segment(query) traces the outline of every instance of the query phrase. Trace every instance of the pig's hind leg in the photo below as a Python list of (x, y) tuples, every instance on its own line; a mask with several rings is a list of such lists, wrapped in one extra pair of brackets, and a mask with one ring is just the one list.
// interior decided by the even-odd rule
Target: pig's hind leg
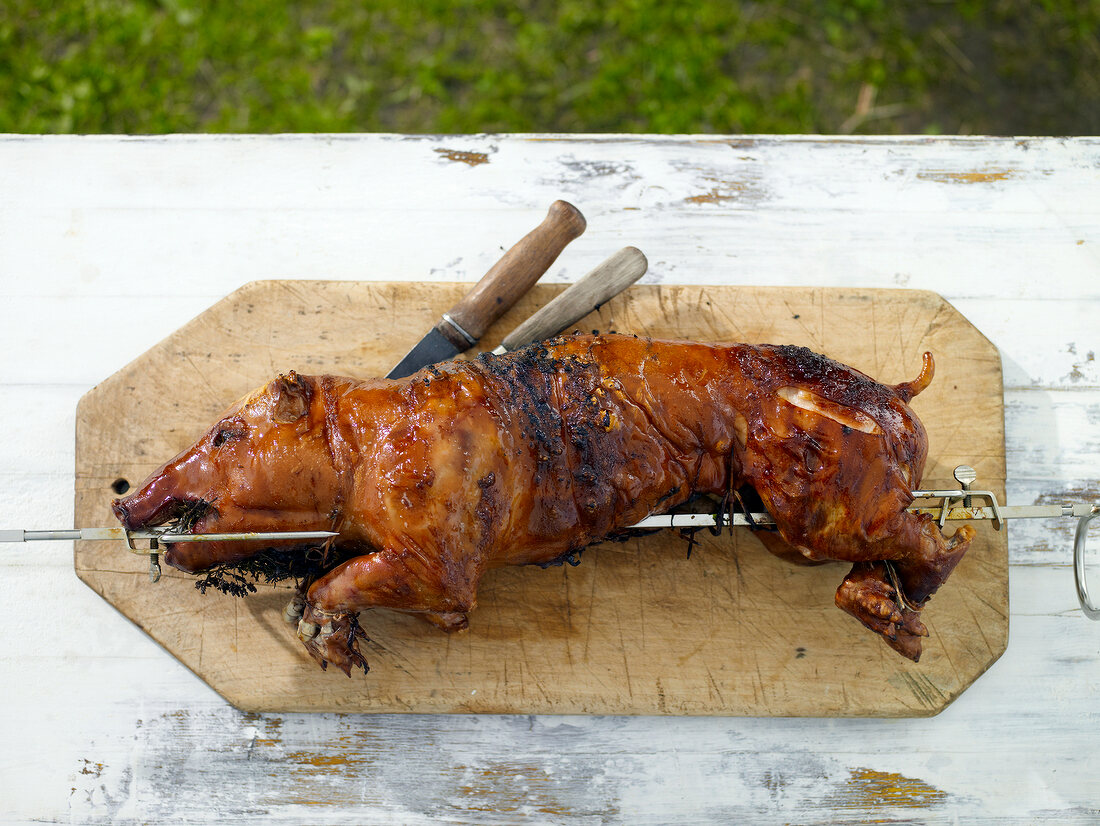
[(837, 473), (856, 482), (840, 486), (827, 476), (807, 474), (782, 486), (777, 479), (757, 479), (757, 489), (767, 509), (777, 521), (781, 535), (764, 542), (771, 552), (790, 559), (794, 550), (813, 561), (836, 560), (855, 563), (836, 593), (836, 604), (882, 638), (893, 650), (916, 662), (921, 655), (921, 637), (929, 635), (920, 618), (920, 610), (949, 575), (966, 551), (975, 531), (966, 525), (947, 540), (929, 516), (912, 514), (903, 508), (907, 498), (897, 493), (905, 487), (904, 478), (886, 468), (885, 475), (868, 466), (855, 473)]
[(975, 533), (971, 526), (960, 527), (950, 539), (944, 537), (931, 517), (902, 511), (872, 546), (874, 556), (855, 563), (836, 593), (835, 603), (871, 630), (879, 634), (892, 649), (915, 662), (919, 661), (922, 649), (920, 638), (929, 634), (920, 618), (920, 612), (932, 595), (947, 578), (965, 553)]

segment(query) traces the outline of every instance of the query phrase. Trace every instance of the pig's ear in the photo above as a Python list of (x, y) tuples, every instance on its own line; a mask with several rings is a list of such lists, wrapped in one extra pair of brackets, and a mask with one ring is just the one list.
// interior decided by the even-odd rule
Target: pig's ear
[(273, 418), (275, 422), (283, 424), (290, 424), (305, 416), (309, 409), (312, 392), (310, 384), (292, 370), (288, 376), (281, 375), (273, 382), (272, 393), (274, 399), (273, 412)]

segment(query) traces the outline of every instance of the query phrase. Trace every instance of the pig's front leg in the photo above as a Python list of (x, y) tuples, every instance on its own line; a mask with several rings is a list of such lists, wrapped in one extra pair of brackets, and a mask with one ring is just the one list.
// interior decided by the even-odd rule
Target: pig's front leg
[[(367, 671), (367, 663), (358, 650), (358, 639), (365, 636), (357, 622), (357, 614), (364, 609), (378, 607), (421, 614), (444, 630), (460, 630), (466, 626), (465, 614), (474, 607), (476, 582), (453, 566), (440, 563), (427, 564), (423, 555), (393, 550), (385, 550), (349, 560), (317, 581), (309, 588), (298, 627), (298, 636), (314, 659), (325, 669), (330, 662), (349, 675), (352, 668), (360, 667)], [(430, 558), (441, 559), (433, 554)]]

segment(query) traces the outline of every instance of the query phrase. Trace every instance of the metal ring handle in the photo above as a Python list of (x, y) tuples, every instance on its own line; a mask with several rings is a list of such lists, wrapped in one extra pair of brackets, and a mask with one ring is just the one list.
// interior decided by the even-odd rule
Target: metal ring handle
[(1100, 515), (1100, 511), (1095, 511), (1089, 515), (1081, 517), (1078, 521), (1074, 542), (1074, 566), (1077, 594), (1082, 611), (1089, 619), (1100, 620), (1100, 606), (1095, 605), (1090, 599), (1087, 587), (1085, 568), (1085, 552), (1088, 524)]

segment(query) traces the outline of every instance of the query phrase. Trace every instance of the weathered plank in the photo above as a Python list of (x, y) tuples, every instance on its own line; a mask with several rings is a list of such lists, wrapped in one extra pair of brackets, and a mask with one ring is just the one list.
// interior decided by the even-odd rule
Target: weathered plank
[[(642, 245), (650, 259), (649, 282), (888, 286), (928, 289), (953, 297), (999, 294), (1011, 298), (1049, 298), (1053, 287), (1073, 297), (1099, 297), (1094, 267), (1100, 194), (1095, 183), (1098, 139), (1027, 141), (988, 138), (982, 141), (611, 137), (372, 137), (367, 141), (343, 138), (197, 136), (135, 139), (7, 138), (2, 145), (11, 168), (34, 168), (36, 180), (13, 175), (0, 182), (0, 230), (20, 242), (0, 250), (0, 268), (10, 274), (12, 294), (75, 297), (132, 294), (126, 286), (150, 279), (145, 295), (224, 294), (227, 274), (235, 284), (267, 278), (475, 280), (544, 213), (547, 204), (559, 197), (573, 198), (589, 218), (589, 230), (550, 276), (565, 278), (582, 259), (591, 265), (628, 242)], [(490, 162), (472, 167), (439, 153), (439, 149), (483, 150)]]
[[(667, 822), (670, 810), (688, 823), (762, 816), (793, 822), (826, 822), (840, 817), (948, 822), (981, 818), (1035, 820), (1048, 810), (1067, 822), (1087, 822), (1098, 814), (1093, 788), (1083, 781), (1100, 768), (1091, 737), (1098, 715), (1097, 647), (1067, 591), (1056, 604), (1045, 595), (1061, 590), (1061, 571), (1022, 568), (1012, 581), (1013, 649), (978, 685), (935, 719), (890, 721), (681, 718), (250, 714), (233, 710), (133, 629), (107, 638), (89, 621), (60, 642), (56, 656), (78, 661), (86, 689), (50, 711), (38, 759), (2, 759), (12, 795), (5, 802), (29, 807), (45, 793), (67, 798), (71, 818), (81, 822), (103, 817), (122, 822), (176, 818), (193, 823), (211, 811), (246, 822), (297, 820), (388, 822), (510, 822), (526, 811), (549, 823), (602, 814), (604, 822)], [(5, 650), (0, 665), (24, 669), (25, 679), (12, 686), (9, 702), (32, 706), (56, 664), (36, 656), (29, 624), (21, 642)], [(17, 575), (17, 585), (31, 598), (50, 600), (60, 583), (27, 572)], [(73, 605), (93, 617), (111, 612), (87, 590)]]
[[(1088, 352), (1100, 353), (1096, 248), (1100, 241), (1100, 140), (563, 137), (213, 136), (179, 138), (0, 138), (0, 260), (2, 417), (8, 439), (0, 456), (0, 521), (10, 527), (71, 518), (73, 419), (53, 413), (242, 283), (259, 278), (393, 278), (473, 281), (561, 195), (575, 199), (591, 225), (549, 275), (570, 281), (624, 243), (640, 245), (653, 263), (648, 282), (923, 288), (939, 291), (995, 343), (1003, 355), (1005, 380), (1022, 404), (1006, 411), (1007, 440), (1020, 446), (1041, 431), (1026, 464), (1010, 458), (1009, 495), (1039, 498), (1095, 489), (1097, 468), (1076, 459), (1071, 446), (1095, 439), (1097, 420), (1062, 393), (1057, 421), (1081, 431), (1053, 427), (1026, 393), (1099, 386)], [(1031, 535), (1010, 527), (1012, 640), (1006, 655), (944, 714), (920, 721), (297, 715), (249, 718), (234, 711), (75, 578), (66, 544), (0, 554), (0, 592), (9, 613), (0, 664), (7, 691), (0, 726), (19, 747), (0, 756), (0, 819), (11, 822), (211, 822), (241, 811), (240, 822), (476, 822), (514, 820), (517, 788), (533, 803), (595, 822), (712, 821), (1094, 822), (1100, 817), (1094, 732), (1100, 677), (1100, 637), (1077, 609), (1064, 543), (1055, 542), (1060, 568), (1022, 564), (1040, 553), (1044, 522)], [(911, 805), (893, 805), (894, 789), (912, 790)], [(489, 162), (470, 167), (460, 153), (484, 154)]]

